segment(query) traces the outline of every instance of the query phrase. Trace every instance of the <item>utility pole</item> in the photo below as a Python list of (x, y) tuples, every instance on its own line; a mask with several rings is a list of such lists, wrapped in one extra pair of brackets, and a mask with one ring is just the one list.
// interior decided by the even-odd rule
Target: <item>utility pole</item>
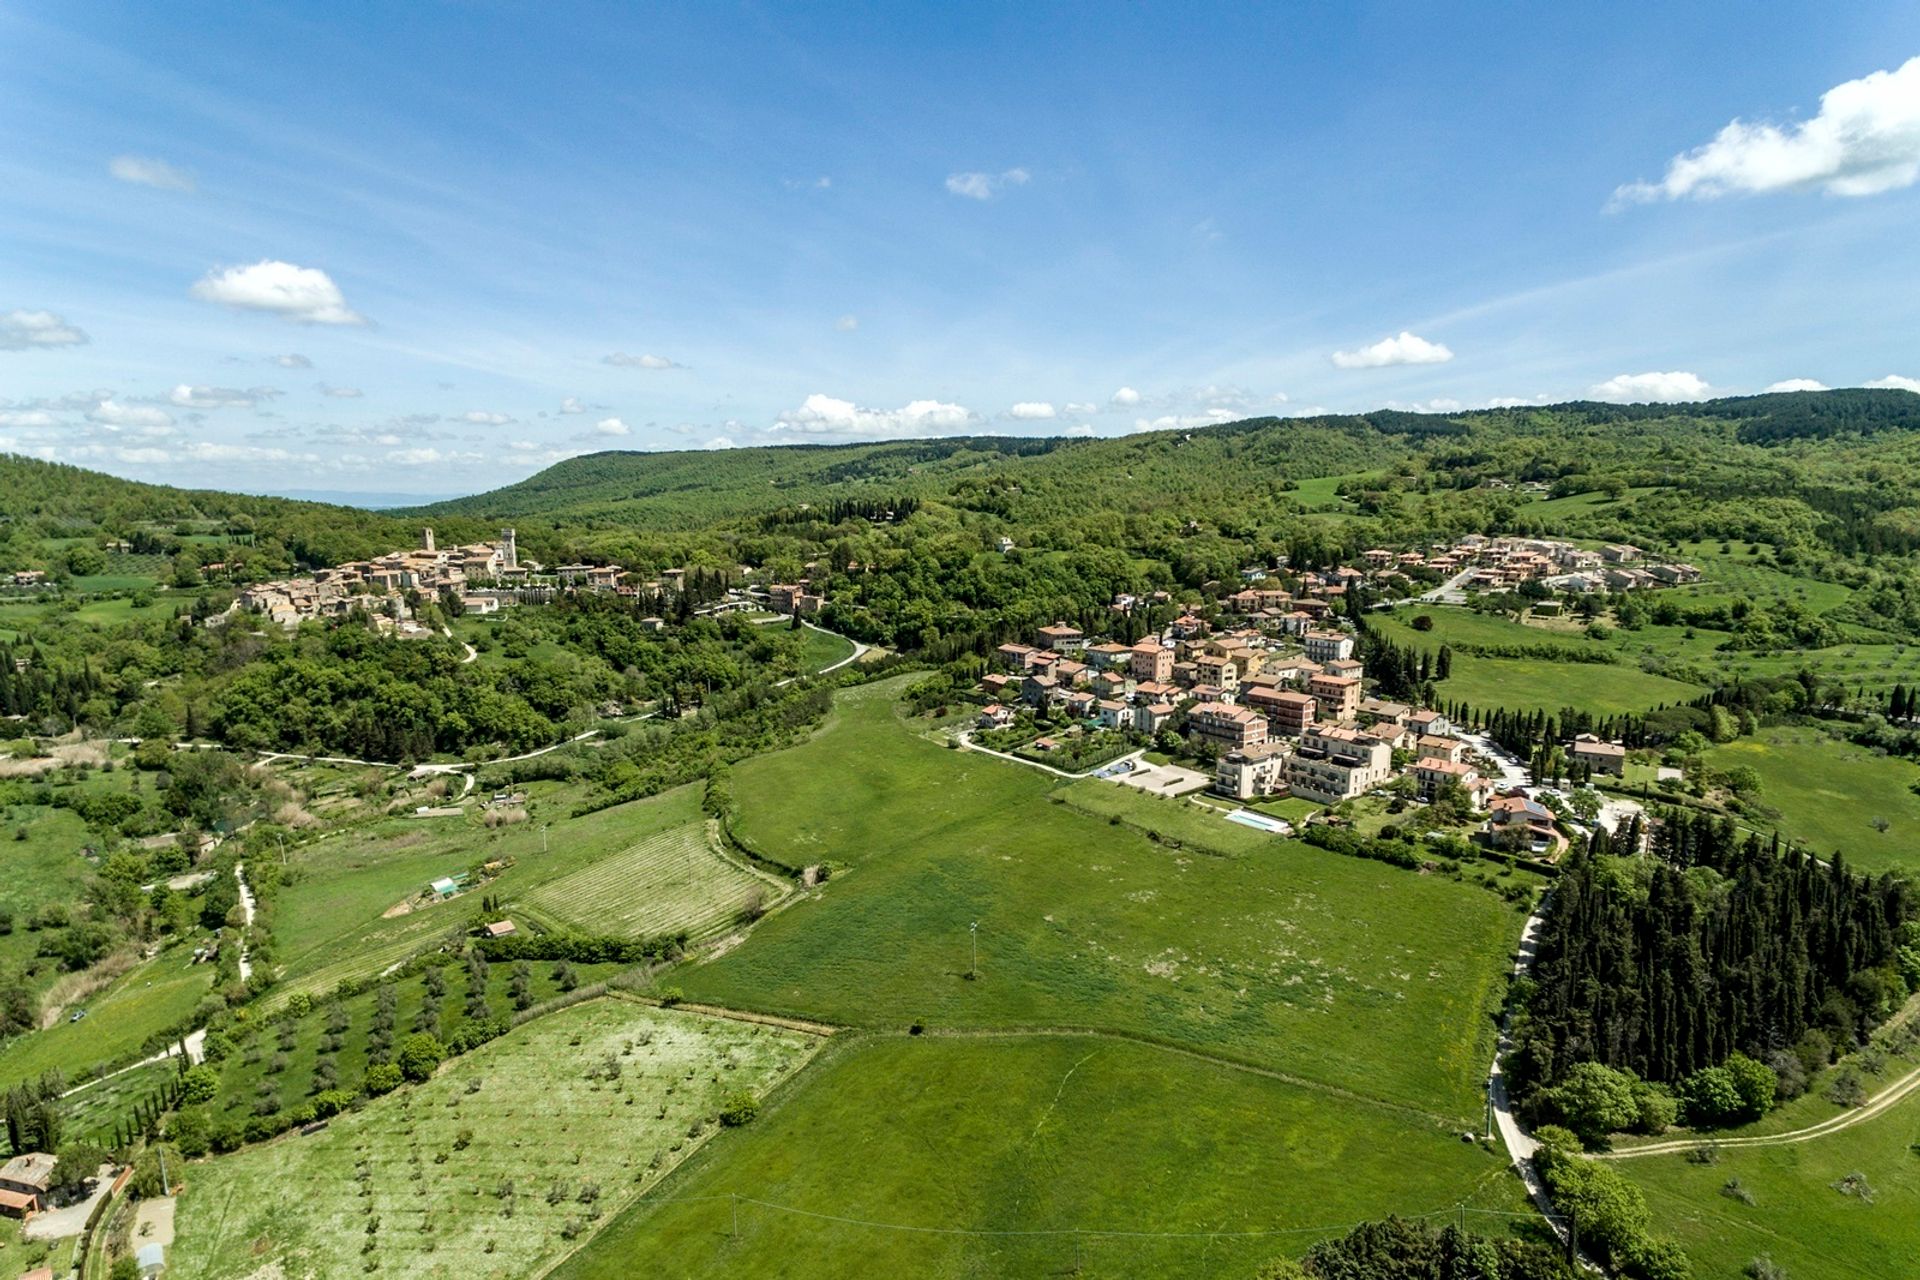
[(970, 923), (971, 959), (971, 964), (968, 976), (970, 980), (977, 978), (978, 965), (977, 960), (977, 939), (978, 921)]

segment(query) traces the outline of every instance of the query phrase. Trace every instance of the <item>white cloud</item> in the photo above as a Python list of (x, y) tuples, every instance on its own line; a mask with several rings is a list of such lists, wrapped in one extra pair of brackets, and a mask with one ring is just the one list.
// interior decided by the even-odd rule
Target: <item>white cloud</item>
[(1814, 379), (1802, 378), (1794, 378), (1772, 383), (1764, 389), (1766, 393), (1778, 393), (1808, 391), (1824, 391), (1830, 388)]
[(639, 368), (651, 370), (679, 369), (685, 367), (670, 359), (662, 356), (651, 354), (632, 355), (622, 352), (615, 352), (603, 358), (603, 363), (614, 366)]
[(264, 260), (251, 265), (212, 270), (189, 291), (201, 300), (223, 304), (237, 309), (266, 311), (303, 324), (358, 325), (367, 323), (364, 317), (347, 307), (342, 292), (324, 271), (274, 260)]
[(1387, 407), (1408, 412), (1427, 414), (1446, 414), (1459, 412), (1463, 406), (1459, 400), (1448, 397), (1436, 397), (1425, 401), (1411, 402), (1390, 401)]
[(720, 435), (708, 439), (703, 447), (709, 450), (715, 450), (732, 449), (737, 447), (736, 443), (730, 436)]
[(1090, 424), (1081, 424), (1065, 429), (1061, 434), (1067, 437), (1080, 438), (1093, 437), (1096, 433), (1094, 426)]
[(623, 420), (617, 417), (608, 417), (597, 422), (594, 427), (594, 432), (601, 435), (618, 437), (629, 435), (631, 429)]
[(81, 345), (91, 341), (85, 332), (67, 323), (63, 317), (48, 311), (13, 310), (0, 313), (0, 350), (29, 350)]
[(1920, 394), (1920, 379), (1904, 376), (1890, 374), (1863, 384), (1866, 388), (1887, 389), (1900, 389)]
[(360, 388), (349, 386), (338, 386), (323, 383), (319, 385), (318, 389), (322, 395), (333, 398), (349, 399), (362, 397), (363, 393)]
[(0, 411), (0, 427), (19, 428), (47, 428), (59, 425), (59, 420), (47, 412), (39, 410), (20, 410), (18, 411)]
[(1129, 407), (1138, 405), (1141, 399), (1140, 392), (1129, 386), (1122, 386), (1114, 392), (1110, 398), (1110, 404), (1119, 407)]
[(1453, 352), (1443, 344), (1431, 342), (1410, 332), (1404, 331), (1397, 335), (1354, 350), (1334, 352), (1331, 358), (1335, 365), (1342, 368), (1369, 368), (1400, 365), (1445, 363), (1453, 358)]
[(577, 397), (570, 396), (563, 399), (559, 411), (563, 414), (580, 414), (586, 412), (586, 405)]
[(273, 362), (283, 368), (301, 370), (313, 368), (313, 362), (307, 357), (298, 353), (289, 353), (274, 357)]
[(1711, 142), (1672, 158), (1661, 181), (1629, 183), (1614, 192), (1614, 205), (1686, 198), (1709, 199), (1731, 194), (1751, 194), (1818, 189), (1835, 196), (1867, 196), (1913, 185), (1920, 177), (1920, 57), (1911, 58), (1895, 71), (1880, 71), (1839, 85), (1822, 94), (1820, 110), (1811, 120), (1785, 126), (1733, 120)]
[(816, 393), (808, 396), (800, 408), (782, 412), (772, 430), (808, 435), (878, 438), (923, 436), (961, 429), (974, 422), (974, 415), (962, 406), (930, 400), (915, 400), (896, 410), (876, 410), (857, 406), (852, 402)]
[(1685, 371), (1670, 371), (1617, 375), (1590, 388), (1589, 394), (1600, 400), (1619, 402), (1653, 402), (1660, 403), (1705, 399), (1711, 392), (1709, 384), (1694, 373)]
[(86, 415), (89, 420), (99, 424), (115, 427), (160, 427), (171, 426), (173, 419), (169, 414), (156, 407), (127, 404), (109, 397), (100, 400)]
[(1530, 397), (1513, 397), (1509, 396), (1493, 397), (1487, 401), (1486, 407), (1497, 409), (1538, 406), (1547, 402), (1548, 397), (1540, 395)]
[(783, 179), (783, 185), (790, 190), (826, 190), (832, 187), (832, 178), (827, 175), (821, 175), (812, 179), (792, 178)]
[(1038, 421), (1054, 419), (1057, 415), (1056, 408), (1049, 402), (1020, 402), (1012, 405), (1008, 411), (1008, 417), (1022, 421)]
[(855, 332), (859, 327), (858, 317), (852, 314), (846, 314), (839, 317), (835, 323), (836, 330), (840, 332)]
[(1144, 432), (1166, 430), (1185, 430), (1216, 425), (1236, 420), (1237, 415), (1229, 409), (1215, 408), (1198, 413), (1167, 415), (1152, 419), (1138, 418), (1131, 429), (1136, 432)]
[(108, 170), (113, 177), (124, 182), (180, 192), (193, 192), (196, 185), (190, 174), (158, 159), (121, 155), (110, 160)]
[(1098, 406), (1090, 402), (1070, 402), (1063, 404), (1061, 411), (1064, 416), (1073, 417), (1078, 416), (1082, 417), (1091, 415), (1098, 412)]
[(1008, 187), (1025, 185), (1030, 179), (1030, 175), (1024, 168), (1012, 168), (996, 174), (981, 172), (959, 172), (951, 174), (945, 180), (946, 189), (952, 194), (980, 201), (990, 200)]
[(259, 400), (279, 393), (267, 388), (256, 388), (251, 390), (179, 384), (169, 393), (168, 400), (177, 407), (193, 409), (243, 408), (252, 406)]
[(508, 424), (514, 420), (510, 415), (489, 411), (474, 410), (463, 414), (463, 420), (474, 425), (497, 426)]

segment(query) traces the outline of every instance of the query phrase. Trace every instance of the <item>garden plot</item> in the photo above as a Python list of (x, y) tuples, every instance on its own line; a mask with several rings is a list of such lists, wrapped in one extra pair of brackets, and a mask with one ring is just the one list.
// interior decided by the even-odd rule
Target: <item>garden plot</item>
[(704, 823), (692, 823), (664, 831), (538, 887), (524, 896), (524, 905), (563, 924), (588, 932), (649, 939), (683, 931), (693, 939), (722, 931), (743, 916), (756, 915), (786, 891), (784, 883), (750, 869), (719, 850), (714, 832)]
[(534, 1273), (654, 1184), (716, 1131), (720, 1110), (739, 1094), (758, 1096), (805, 1063), (819, 1043), (816, 1037), (772, 1027), (659, 1009), (607, 997), (545, 1016), (452, 1063), (427, 1083), (381, 1098), (309, 1137), (296, 1136), (189, 1166), (177, 1213), (172, 1272), (199, 1277), (335, 1277), (375, 1270), (388, 1277), (523, 1277)]

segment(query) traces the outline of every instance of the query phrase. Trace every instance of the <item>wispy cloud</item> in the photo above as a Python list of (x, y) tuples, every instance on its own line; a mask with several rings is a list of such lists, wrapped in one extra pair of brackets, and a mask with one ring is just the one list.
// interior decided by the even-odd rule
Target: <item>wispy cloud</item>
[(261, 400), (275, 397), (279, 392), (272, 388), (239, 389), (181, 384), (173, 388), (167, 398), (176, 407), (201, 410), (252, 407)]
[(684, 366), (666, 357), (654, 354), (631, 355), (623, 352), (615, 352), (603, 357), (603, 363), (612, 366), (638, 368), (649, 370), (661, 370), (680, 369)]
[(192, 175), (162, 160), (122, 154), (111, 159), (108, 165), (109, 174), (123, 182), (190, 194), (197, 188)]
[(1809, 120), (1788, 126), (1732, 120), (1707, 144), (1673, 157), (1660, 181), (1627, 183), (1614, 191), (1613, 205), (1817, 189), (1834, 196), (1862, 197), (1910, 186), (1920, 179), (1920, 56), (1891, 71), (1881, 71), (1837, 85), (1822, 95), (1819, 113)]
[(1031, 174), (1025, 168), (1012, 168), (996, 174), (983, 172), (956, 172), (947, 176), (944, 187), (952, 194), (977, 201), (991, 200), (1008, 188), (1022, 186), (1030, 182)]

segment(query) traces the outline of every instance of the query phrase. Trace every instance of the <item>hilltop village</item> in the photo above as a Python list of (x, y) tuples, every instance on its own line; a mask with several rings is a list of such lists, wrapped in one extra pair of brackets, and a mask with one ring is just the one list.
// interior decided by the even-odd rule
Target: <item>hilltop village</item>
[[(1062, 621), (1038, 627), (1026, 641), (1000, 644), (977, 690), (983, 702), (967, 742), (1081, 770), (1115, 760), (1100, 776), (1181, 795), (1201, 788), (1239, 803), (1297, 799), (1330, 811), (1375, 792), (1476, 816), (1484, 840), (1512, 851), (1551, 855), (1561, 847), (1553, 812), (1527, 791), (1525, 771), (1501, 762), (1490, 743), (1431, 707), (1375, 695), (1361, 653), (1356, 611), (1409, 598), (1449, 600), (1530, 590), (1535, 596), (1649, 589), (1698, 581), (1698, 570), (1681, 563), (1649, 563), (1637, 547), (1615, 544), (1593, 551), (1555, 540), (1469, 536), (1453, 544), (1416, 551), (1367, 550), (1358, 563), (1295, 571), (1284, 562), (1242, 570), (1242, 589), (1180, 604), (1170, 623), (1128, 645)], [(1627, 746), (1584, 733), (1564, 739), (1561, 759), (1569, 776), (1623, 775)], [(1117, 617), (1177, 606), (1168, 592), (1151, 598), (1117, 597), (1109, 607)], [(1148, 759), (1123, 754), (1145, 743)]]

